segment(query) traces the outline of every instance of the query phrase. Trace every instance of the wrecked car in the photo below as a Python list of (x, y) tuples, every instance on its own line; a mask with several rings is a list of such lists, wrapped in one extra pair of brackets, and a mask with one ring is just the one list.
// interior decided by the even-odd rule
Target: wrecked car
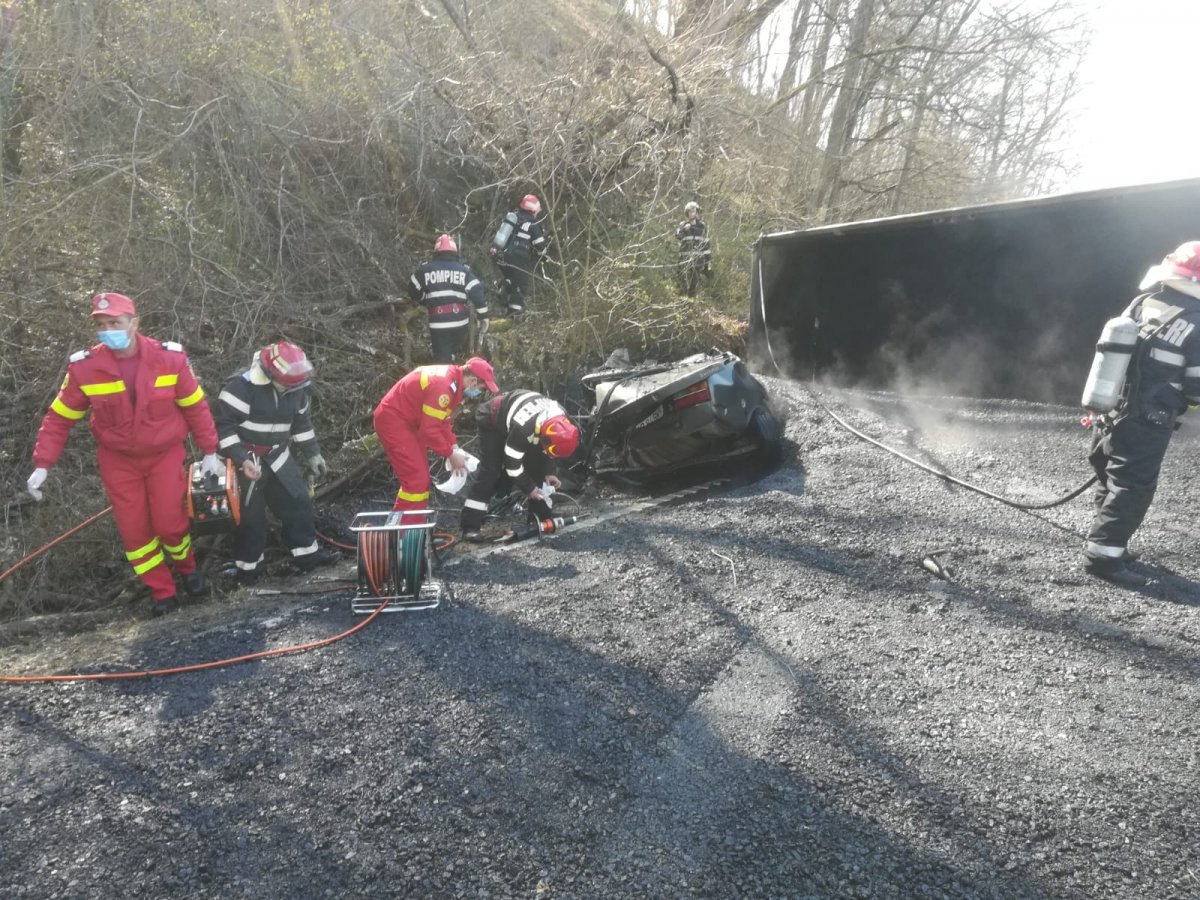
[(782, 423), (762, 383), (752, 375), (739, 357), (732, 353), (714, 350), (669, 363), (614, 368), (612, 358), (605, 368), (584, 375), (581, 380), (594, 401), (590, 413), (583, 417), (588, 469), (596, 474), (644, 484), (663, 475), (684, 475), (702, 467), (728, 463), (777, 465), (782, 449)]

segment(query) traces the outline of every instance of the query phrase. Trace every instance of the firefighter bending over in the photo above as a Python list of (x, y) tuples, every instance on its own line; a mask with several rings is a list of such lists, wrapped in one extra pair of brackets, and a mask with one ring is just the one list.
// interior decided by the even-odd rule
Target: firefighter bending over
[(242, 515), (234, 536), (235, 575), (240, 583), (252, 583), (258, 579), (269, 532), (267, 508), (280, 519), (283, 540), (297, 569), (305, 573), (338, 560), (337, 555), (318, 546), (308, 485), (292, 449), (293, 444), (304, 466), (314, 479), (325, 476), (327, 469), (311, 420), (311, 376), (313, 367), (301, 348), (285, 340), (263, 347), (253, 359), (249, 368), (227, 381), (219, 395), (215, 413), (220, 453), (232, 461), (238, 473)]
[(677, 272), (680, 291), (689, 297), (696, 297), (699, 275), (711, 276), (712, 249), (706, 225), (700, 217), (700, 208), (697, 202), (689, 201), (685, 206), (685, 219), (676, 229), (676, 236), (679, 241), (679, 258)]
[(446, 458), (448, 468), (455, 473), (466, 471), (467, 456), (458, 446), (452, 426), (453, 413), (465, 397), (473, 399), (482, 395), (483, 389), (498, 391), (491, 364), (479, 357), (473, 357), (461, 366), (449, 365), (417, 367), (394, 384), (373, 412), (375, 430), (399, 481), (399, 489), (392, 509), (402, 512), (401, 524), (418, 524), (423, 518), (408, 513), (429, 508), (431, 478), (426, 454), (428, 450)]
[(71, 355), (61, 389), (41, 424), (33, 455), (34, 470), (27, 480), (28, 492), (41, 501), (41, 488), (65, 446), (72, 427), (90, 412), (90, 427), (96, 441), (99, 472), (110, 502), (128, 563), (151, 592), (154, 616), (172, 612), (178, 603), (172, 569), (181, 576), (188, 595), (199, 596), (208, 590), (203, 574), (197, 570), (185, 507), (187, 485), (184, 441), (190, 432), (204, 455), (202, 469), (207, 474), (222, 470), (217, 451), (217, 435), (207, 401), (180, 343), (160, 342), (138, 333), (139, 321), (133, 301), (122, 293), (97, 293), (92, 299), (92, 317), (100, 344)]
[(530, 518), (538, 522), (552, 517), (551, 509), (543, 493), (543, 482), (554, 489), (561, 485), (554, 472), (554, 464), (571, 456), (579, 444), (579, 430), (558, 403), (530, 390), (516, 390), (501, 394), (479, 407), (476, 414), (480, 441), (480, 463), (462, 510), (461, 529), (465, 540), (478, 543), (487, 540), (481, 530), (490, 499), (510, 484), (527, 498)]
[(440, 364), (455, 363), (466, 357), (469, 343), (470, 323), (469, 303), (474, 306), (480, 335), (485, 334), (487, 329), (488, 305), (483, 285), (471, 268), (460, 259), (457, 246), (451, 235), (443, 234), (437, 238), (431, 259), (419, 266), (410, 279), (409, 295), (427, 308), (433, 361)]
[(536, 268), (549, 245), (540, 222), (541, 205), (537, 195), (529, 194), (523, 197), (518, 210), (507, 213), (498, 230), (488, 251), (495, 257), (502, 274), (501, 302), (507, 314), (517, 318), (525, 312), (528, 302), (532, 297)]
[(1122, 317), (1109, 321), (1104, 332), (1113, 340), (1101, 342), (1104, 353), (1123, 347), (1129, 363), (1122, 390), (1118, 380), (1106, 397), (1101, 354), (1085, 389), (1084, 406), (1106, 415), (1096, 419), (1089, 459), (1099, 479), (1096, 497), (1097, 510), (1085, 546), (1085, 570), (1093, 576), (1138, 585), (1146, 580), (1126, 565), (1135, 559), (1126, 548), (1129, 540), (1142, 522), (1154, 498), (1162, 462), (1179, 417), (1200, 398), (1200, 240), (1182, 244), (1149, 271), (1138, 288), (1147, 292), (1135, 298)]

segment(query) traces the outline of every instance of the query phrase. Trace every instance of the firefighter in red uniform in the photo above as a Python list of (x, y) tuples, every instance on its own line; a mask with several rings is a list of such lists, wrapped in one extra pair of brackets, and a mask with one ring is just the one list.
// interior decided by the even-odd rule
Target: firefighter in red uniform
[(96, 440), (100, 476), (108, 494), (128, 561), (152, 593), (154, 615), (169, 613), (176, 607), (176, 587), (171, 568), (182, 576), (187, 594), (195, 596), (206, 592), (205, 577), (197, 570), (184, 506), (187, 489), (184, 440), (190, 431), (204, 456), (204, 472), (219, 472), (223, 467), (217, 455), (217, 434), (210, 410), (183, 349), (178, 343), (155, 341), (139, 333), (135, 306), (129, 297), (114, 292), (94, 295), (91, 315), (98, 329), (99, 344), (71, 355), (62, 387), (42, 422), (33, 454), (35, 469), (26, 483), (30, 494), (38, 501), (48, 472), (60, 456), (73, 426), (91, 410), (90, 426)]
[[(400, 484), (393, 510), (403, 511), (428, 509), (431, 479), (425, 451), (430, 450), (446, 458), (451, 472), (464, 471), (467, 461), (466, 453), (458, 448), (452, 425), (452, 415), (464, 398), (477, 398), (484, 388), (493, 392), (498, 391), (492, 366), (483, 358), (473, 357), (461, 366), (447, 365), (418, 367), (406, 375), (391, 388), (374, 411), (374, 426)], [(411, 524), (419, 517), (402, 517), (402, 523)]]

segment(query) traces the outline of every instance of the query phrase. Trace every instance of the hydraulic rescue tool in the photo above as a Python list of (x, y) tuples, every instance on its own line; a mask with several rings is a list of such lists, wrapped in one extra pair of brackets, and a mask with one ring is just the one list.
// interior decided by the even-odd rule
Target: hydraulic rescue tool
[(584, 517), (580, 516), (567, 516), (544, 519), (516, 530), (498, 540), (497, 543), (513, 543), (531, 538), (536, 536), (553, 534), (567, 526), (574, 524)]

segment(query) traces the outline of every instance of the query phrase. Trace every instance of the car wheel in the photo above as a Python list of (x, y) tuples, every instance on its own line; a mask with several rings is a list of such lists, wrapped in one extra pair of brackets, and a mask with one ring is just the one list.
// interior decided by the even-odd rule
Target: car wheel
[(754, 438), (764, 455), (765, 460), (772, 465), (778, 463), (782, 455), (782, 435), (778, 420), (769, 410), (763, 407), (759, 407), (752, 413), (748, 426), (748, 431)]

